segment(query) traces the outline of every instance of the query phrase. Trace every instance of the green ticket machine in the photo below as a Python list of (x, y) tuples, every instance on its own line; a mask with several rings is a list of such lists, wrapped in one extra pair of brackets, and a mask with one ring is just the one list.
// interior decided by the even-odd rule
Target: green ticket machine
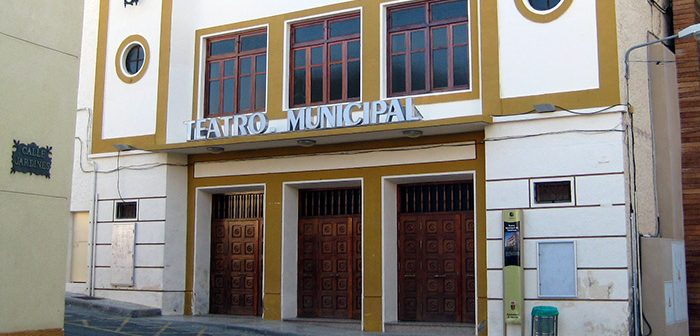
[(523, 311), (523, 273), (521, 252), (522, 242), (521, 228), (522, 220), (522, 210), (504, 210), (502, 213), (504, 232), (503, 240), (504, 246), (503, 290), (504, 292), (504, 311), (506, 324), (522, 324), (523, 319), (522, 315)]

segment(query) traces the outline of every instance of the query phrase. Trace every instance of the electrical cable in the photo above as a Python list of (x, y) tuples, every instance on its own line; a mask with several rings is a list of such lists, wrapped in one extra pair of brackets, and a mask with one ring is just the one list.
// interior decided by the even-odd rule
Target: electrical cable
[(120, 189), (120, 172), (119, 174), (120, 168), (120, 155), (121, 151), (118, 151), (117, 154), (117, 162), (116, 166), (117, 178), (116, 185), (118, 194), (121, 201), (124, 202), (124, 200), (121, 194)]
[(593, 115), (603, 113), (608, 111), (617, 107), (623, 107), (628, 106), (625, 104), (615, 104), (596, 110), (588, 112), (580, 112), (569, 109), (558, 105), (553, 106), (558, 110), (549, 112), (538, 112), (534, 109), (527, 111), (513, 114), (503, 115), (495, 115), (492, 117), (507, 117), (524, 115), (531, 114), (542, 114), (551, 113), (559, 111), (564, 111), (572, 114), (579, 115)]
[(652, 6), (658, 10), (663, 14), (668, 14), (669, 11), (672, 7), (672, 3), (670, 0), (669, 2), (665, 8), (660, 5), (656, 0), (647, 0), (648, 3)]

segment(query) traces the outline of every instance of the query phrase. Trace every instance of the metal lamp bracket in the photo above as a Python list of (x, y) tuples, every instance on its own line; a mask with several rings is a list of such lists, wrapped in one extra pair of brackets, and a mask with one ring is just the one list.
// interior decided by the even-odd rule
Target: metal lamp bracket
[(124, 6), (126, 7), (128, 5), (138, 5), (139, 0), (124, 0)]

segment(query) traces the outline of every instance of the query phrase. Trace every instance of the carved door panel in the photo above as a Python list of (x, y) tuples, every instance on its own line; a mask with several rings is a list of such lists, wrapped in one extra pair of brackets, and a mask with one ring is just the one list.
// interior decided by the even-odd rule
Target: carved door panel
[(399, 217), (398, 234), (398, 251), (399, 261), (398, 270), (399, 320), (406, 321), (418, 321), (422, 320), (422, 303), (419, 299), (423, 296), (421, 291), (422, 287), (419, 283), (422, 279), (422, 259), (421, 252), (422, 238), (420, 217), (412, 215), (403, 215)]
[(298, 305), (298, 316), (303, 317), (340, 318), (360, 318), (359, 309), (360, 305), (356, 302), (362, 294), (357, 284), (361, 284), (361, 258), (356, 257), (362, 253), (357, 251), (358, 242), (355, 238), (360, 230), (360, 218), (343, 216), (300, 218), (299, 223)]
[(261, 219), (224, 219), (213, 221), (212, 226), (213, 231), (212, 236), (211, 294), (210, 312), (215, 313), (239, 315), (259, 315), (261, 311), (260, 307), (261, 285), (261, 262), (260, 258), (261, 252)]
[[(469, 273), (473, 281), (473, 252), (471, 259), (467, 258), (466, 247), (472, 239), (463, 239), (468, 232), (463, 225), (464, 213), (427, 213), (425, 214), (399, 214), (398, 241), (399, 271), (399, 319), (407, 321), (454, 322), (469, 322), (467, 309), (473, 310), (474, 296), (465, 295)], [(468, 296), (471, 298), (472, 308), (466, 308), (469, 304)]]
[(460, 214), (432, 214), (427, 216), (422, 216), (422, 231), (423, 235), (422, 252), (424, 272), (422, 307), (422, 320), (427, 321), (454, 322), (461, 321), (462, 293), (461, 279), (462, 275), (461, 250), (461, 241)]
[(463, 306), (463, 321), (467, 323), (475, 323), (476, 309), (476, 298), (475, 285), (476, 281), (475, 274), (475, 262), (474, 253), (475, 249), (474, 220), (472, 213), (469, 213), (463, 217), (464, 227), (465, 230), (463, 236), (464, 245), (466, 248), (466, 266), (464, 270), (464, 275), (466, 286), (463, 296), (463, 302), (466, 302)]

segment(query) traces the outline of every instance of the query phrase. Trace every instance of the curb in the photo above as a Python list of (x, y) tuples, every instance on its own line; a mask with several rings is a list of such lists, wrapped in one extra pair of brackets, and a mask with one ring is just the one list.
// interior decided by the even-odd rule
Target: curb
[(161, 310), (157, 308), (134, 304), (116, 301), (108, 299), (93, 297), (82, 295), (73, 295), (67, 294), (65, 297), (65, 304), (70, 305), (78, 306), (120, 316), (136, 318), (141, 317), (146, 317), (161, 316)]

